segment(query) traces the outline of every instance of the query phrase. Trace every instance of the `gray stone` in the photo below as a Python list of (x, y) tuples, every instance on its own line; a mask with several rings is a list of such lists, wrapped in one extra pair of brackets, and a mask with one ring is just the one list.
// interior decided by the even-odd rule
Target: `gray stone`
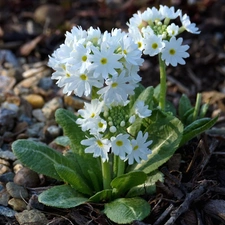
[(2, 215), (6, 217), (14, 217), (16, 213), (17, 212), (9, 208), (4, 206), (0, 206), (0, 215)]
[(10, 198), (10, 196), (8, 192), (7, 193), (6, 189), (3, 189), (0, 193), (0, 205), (7, 206), (8, 206), (8, 202)]
[(56, 97), (54, 98), (45, 104), (43, 108), (42, 107), (42, 111), (44, 115), (47, 118), (45, 119), (50, 119), (54, 118), (54, 114), (55, 112), (58, 108), (62, 108), (63, 106), (63, 102), (61, 98), (60, 97)]
[(20, 225), (28, 224), (32, 224), (45, 225), (49, 222), (48, 221), (44, 214), (37, 210), (24, 210), (23, 212), (17, 213), (15, 215), (16, 219)]
[(6, 173), (5, 173), (1, 175), (0, 176), (0, 182), (7, 183), (8, 182), (12, 182), (14, 178), (15, 174), (12, 172), (8, 172)]
[(32, 112), (32, 114), (37, 120), (41, 122), (45, 122), (46, 120), (46, 119), (41, 109), (34, 109)]
[(28, 191), (23, 187), (14, 183), (15, 182), (8, 182), (6, 185), (6, 189), (10, 195), (11, 196), (15, 198), (23, 199), (24, 197), (24, 199), (28, 198)]
[(43, 122), (39, 122), (34, 124), (33, 124), (27, 129), (27, 133), (29, 137), (36, 137), (40, 136), (40, 133), (43, 128), (45, 124)]
[(0, 149), (0, 158), (8, 160), (12, 160), (12, 161), (16, 160), (16, 157), (12, 151), (6, 150), (2, 151), (4, 150)]

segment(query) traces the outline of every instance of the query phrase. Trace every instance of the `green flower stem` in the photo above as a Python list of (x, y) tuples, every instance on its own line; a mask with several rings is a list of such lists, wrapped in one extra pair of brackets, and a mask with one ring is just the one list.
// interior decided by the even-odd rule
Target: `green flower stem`
[(103, 184), (103, 188), (105, 189), (109, 189), (112, 187), (110, 186), (111, 180), (111, 172), (110, 163), (106, 161), (104, 162), (102, 162), (102, 172)]
[(160, 109), (165, 110), (166, 100), (166, 93), (167, 89), (166, 82), (166, 67), (165, 63), (161, 58), (161, 52), (159, 55), (159, 60), (160, 76), (160, 88), (159, 105)]
[(196, 120), (199, 113), (201, 102), (201, 95), (202, 94), (198, 93), (196, 98), (196, 102), (193, 114), (193, 121), (195, 121)]
[(118, 159), (119, 161), (118, 155), (117, 157), (114, 153), (113, 156), (113, 179), (117, 176), (118, 166)]
[(117, 161), (118, 159), (118, 166), (117, 177), (124, 174), (125, 166), (125, 162), (118, 157)]

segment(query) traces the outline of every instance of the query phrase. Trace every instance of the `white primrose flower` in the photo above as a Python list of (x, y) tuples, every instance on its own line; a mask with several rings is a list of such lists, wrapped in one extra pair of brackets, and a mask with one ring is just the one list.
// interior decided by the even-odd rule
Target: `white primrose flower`
[(103, 162), (107, 161), (109, 160), (108, 156), (108, 152), (109, 152), (111, 147), (111, 143), (108, 139), (104, 139), (99, 135), (100, 136), (90, 138), (88, 139), (83, 140), (82, 139), (81, 144), (87, 146), (90, 146), (85, 149), (85, 153), (93, 153), (93, 157), (98, 157), (100, 156)]
[(78, 26), (79, 27), (74, 26), (71, 30), (71, 32), (69, 32), (67, 31), (65, 36), (66, 36), (65, 40), (65, 44), (70, 47), (74, 47), (73, 46), (78, 44), (79, 43), (84, 44), (86, 42), (87, 32), (87, 31), (82, 29), (82, 27)]
[(182, 59), (189, 57), (189, 54), (185, 51), (189, 49), (189, 46), (187, 45), (180, 45), (182, 44), (183, 38), (178, 38), (177, 40), (174, 36), (172, 37), (171, 37), (170, 41), (164, 41), (165, 43), (165, 47), (162, 51), (162, 60), (165, 60), (165, 62), (167, 66), (170, 64), (173, 66), (177, 66), (178, 63), (182, 65), (186, 64), (184, 63), (186, 62)]
[(71, 57), (68, 61), (73, 67), (75, 69), (79, 69), (81, 73), (85, 71), (86, 70), (88, 70), (91, 63), (89, 59), (90, 52), (91, 52), (90, 48), (87, 48), (82, 45), (83, 44), (78, 44), (74, 50), (72, 51), (70, 55)]
[(106, 86), (98, 91), (97, 93), (99, 94), (105, 103), (105, 104), (110, 105), (110, 104), (115, 102), (116, 103), (124, 105), (126, 103), (128, 96), (134, 94), (134, 90), (136, 86), (136, 84), (132, 81), (131, 77), (125, 77), (125, 71), (122, 71), (120, 75), (116, 77), (116, 76), (109, 78), (105, 81)]
[(169, 8), (170, 7), (163, 5), (165, 6), (160, 5), (159, 11), (164, 17), (169, 19), (173, 19), (177, 18), (180, 14), (180, 10), (177, 10), (175, 13), (175, 8), (173, 6)]
[(184, 16), (180, 15), (180, 19), (182, 24), (182, 27), (187, 31), (194, 34), (199, 34), (200, 32), (198, 28), (197, 28), (195, 23), (191, 23), (189, 16), (186, 14), (182, 15)]
[(144, 61), (141, 57), (142, 53), (138, 48), (138, 46), (130, 36), (124, 35), (120, 43), (122, 45), (120, 45), (122, 52), (123, 58), (124, 58), (126, 62), (125, 67), (127, 63), (131, 65), (136, 65), (141, 66)]
[(142, 14), (139, 10), (138, 12), (132, 15), (134, 16), (130, 18), (128, 24), (127, 22), (127, 26), (130, 28), (131, 27), (141, 28), (142, 26), (143, 21)]
[(148, 141), (146, 141), (148, 137), (148, 132), (147, 132), (143, 135), (142, 131), (139, 131), (136, 139), (132, 139), (131, 142), (132, 147), (132, 151), (131, 153), (127, 155), (128, 164), (131, 165), (136, 161), (138, 163), (140, 163), (141, 160), (147, 160), (148, 158), (147, 156), (153, 152), (147, 147), (152, 144), (152, 140)]
[(91, 103), (84, 103), (84, 109), (82, 109), (78, 110), (78, 112), (82, 118), (78, 118), (76, 121), (76, 123), (80, 125), (82, 129), (82, 131), (85, 131), (91, 129), (93, 125), (93, 123), (97, 123), (96, 122), (95, 120), (99, 118), (99, 115), (102, 111), (103, 106), (103, 102), (101, 102), (97, 99), (93, 99), (92, 98)]
[(130, 140), (129, 139), (128, 140), (129, 136), (128, 134), (120, 134), (115, 137), (113, 137), (111, 138), (112, 146), (112, 151), (114, 154), (119, 156), (121, 160), (124, 160), (126, 158), (126, 154), (130, 154), (132, 152), (132, 148)]
[(139, 100), (135, 105), (135, 114), (136, 114), (141, 118), (145, 118), (151, 116), (152, 111), (148, 109), (148, 106), (144, 104), (144, 101)]
[(92, 27), (90, 27), (87, 31), (87, 42), (91, 42), (92, 44), (96, 46), (97, 45), (100, 43), (101, 39), (101, 32), (99, 28), (95, 29)]
[(154, 23), (152, 22), (159, 21), (160, 21), (164, 19), (164, 15), (162, 15), (162, 14), (157, 8), (153, 7), (151, 8), (147, 8), (142, 14), (142, 16), (143, 20), (147, 22), (151, 25)]
[(92, 73), (91, 72), (86, 70), (82, 72), (82, 71), (76, 69), (75, 71), (74, 68), (70, 68), (70, 73), (72, 74), (70, 82), (67, 87), (68, 92), (70, 92), (70, 94), (73, 90), (75, 92), (73, 93), (80, 97), (84, 95), (88, 97), (91, 93), (92, 89), (93, 86), (99, 88), (101, 88), (103, 85), (103, 79), (99, 78), (94, 78)]
[(145, 46), (143, 53), (147, 55), (154, 56), (161, 52), (165, 45), (166, 44), (162, 41), (162, 37), (159, 35), (154, 35), (156, 34), (149, 35), (148, 33), (144, 33), (144, 38), (143, 42)]
[(176, 36), (177, 35), (179, 30), (179, 26), (178, 26), (173, 23), (171, 24), (166, 28), (167, 32), (169, 35), (170, 36)]
[(118, 60), (123, 56), (120, 54), (116, 54), (114, 53), (115, 49), (111, 47), (106, 46), (106, 43), (105, 45), (104, 42), (101, 45), (101, 49), (99, 49), (96, 47), (92, 46), (91, 50), (92, 50), (93, 53), (94, 54), (89, 57), (92, 62), (92, 65), (90, 66), (90, 70), (93, 70), (93, 73), (94, 77), (97, 77), (101, 75), (104, 79), (107, 79), (109, 76), (109, 74), (113, 76), (117, 75), (117, 73), (116, 69), (118, 69), (122, 68), (122, 63)]
[(107, 122), (103, 119), (101, 117), (97, 117), (92, 123), (92, 125), (90, 129), (90, 134), (91, 134), (95, 135), (100, 133), (101, 131), (101, 133), (105, 131), (107, 127)]
[(137, 45), (140, 51), (141, 49), (141, 52), (144, 48), (143, 40), (144, 40), (142, 35), (140, 31), (137, 27), (129, 27), (128, 31), (129, 31), (130, 36), (132, 37), (134, 41)]

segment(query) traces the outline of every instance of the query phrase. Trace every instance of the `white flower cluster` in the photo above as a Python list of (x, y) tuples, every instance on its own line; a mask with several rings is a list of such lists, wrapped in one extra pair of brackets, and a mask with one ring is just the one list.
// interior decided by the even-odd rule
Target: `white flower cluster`
[(109, 153), (119, 156), (121, 160), (128, 161), (128, 164), (132, 164), (135, 162), (140, 163), (141, 160), (147, 160), (147, 156), (152, 152), (148, 147), (153, 141), (147, 141), (148, 137), (148, 133), (147, 132), (143, 134), (142, 131), (139, 131), (136, 138), (132, 136), (128, 133), (129, 127), (138, 117), (143, 118), (147, 117), (151, 115), (151, 111), (146, 107), (142, 101), (138, 101), (135, 106), (135, 110), (134, 115), (128, 117), (128, 106), (118, 105), (112, 105), (108, 107), (102, 103), (104, 102), (94, 99), (89, 103), (85, 103), (85, 108), (78, 111), (82, 118), (78, 118), (76, 122), (80, 125), (83, 132), (88, 131), (89, 134), (87, 139), (81, 141), (82, 145), (88, 146), (85, 150), (86, 153), (93, 153), (93, 157), (101, 157), (102, 161), (104, 162), (109, 160)]
[(141, 78), (138, 74), (139, 68), (143, 61), (141, 57), (142, 54), (133, 40), (127, 33), (123, 32), (119, 29), (115, 29), (110, 33), (106, 31), (102, 34), (100, 30), (90, 27), (87, 31), (82, 29), (81, 27), (73, 27), (71, 31), (66, 33), (65, 43), (61, 45), (52, 55), (49, 60), (49, 66), (55, 70), (51, 78), (57, 80), (58, 87), (63, 87), (63, 93), (68, 94), (73, 93), (78, 96), (88, 96), (91, 94), (93, 86), (98, 89), (97, 93), (104, 102), (104, 103), (110, 105), (113, 101), (122, 104), (126, 101), (128, 96), (134, 93), (133, 91), (139, 81), (140, 82)]
[[(191, 33), (196, 34), (200, 33), (195, 23), (191, 23), (189, 16), (186, 14), (182, 15), (181, 9), (175, 12), (174, 7), (170, 7), (160, 5), (160, 9), (152, 8), (148, 8), (142, 13), (139, 11), (138, 13), (134, 14), (127, 24), (129, 28), (129, 32), (135, 41), (138, 45), (140, 50), (143, 50), (144, 54), (152, 56), (159, 54), (161, 54), (161, 59), (164, 60), (167, 66), (170, 64), (173, 66), (177, 66), (177, 64), (185, 64), (184, 58), (186, 58), (190, 55), (186, 52), (190, 47), (187, 45), (182, 45), (183, 38), (177, 38), (177, 36), (185, 30)], [(180, 18), (180, 26), (170, 21), (178, 18)]]

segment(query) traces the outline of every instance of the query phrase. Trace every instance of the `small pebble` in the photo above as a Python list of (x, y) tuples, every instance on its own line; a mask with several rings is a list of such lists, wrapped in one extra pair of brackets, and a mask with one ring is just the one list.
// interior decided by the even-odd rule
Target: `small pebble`
[(29, 168), (24, 167), (20, 169), (16, 174), (14, 178), (14, 183), (15, 183), (22, 186), (27, 187), (37, 187), (40, 183), (39, 175), (35, 172), (29, 169)]
[(25, 198), (25, 200), (28, 196), (28, 193), (26, 189), (23, 187), (14, 183), (15, 182), (8, 182), (6, 185), (6, 189), (10, 195), (11, 196), (15, 198), (19, 198), (20, 199)]
[(55, 138), (59, 136), (61, 133), (61, 128), (55, 125), (53, 125), (49, 126), (46, 130), (46, 135), (51, 138)]
[(0, 149), (0, 158), (4, 159), (9, 160), (15, 161), (16, 159), (16, 157), (13, 152), (8, 150), (4, 150), (4, 151)]
[(6, 217), (14, 217), (16, 213), (17, 212), (9, 208), (4, 206), (0, 206), (0, 215), (2, 215)]
[(19, 223), (21, 225), (28, 224), (45, 225), (49, 222), (48, 221), (44, 214), (37, 210), (33, 210), (35, 209), (31, 210), (24, 210), (23, 212), (17, 213), (15, 215), (16, 219)]
[(10, 196), (8, 192), (7, 193), (6, 189), (2, 189), (4, 190), (1, 190), (0, 195), (0, 205), (7, 206), (8, 206), (8, 202), (10, 198)]
[(0, 173), (1, 175), (7, 172), (10, 172), (11, 170), (8, 166), (1, 164), (0, 165)]
[(43, 108), (42, 107), (42, 111), (44, 115), (46, 118), (47, 119), (52, 119), (54, 118), (54, 114), (55, 112), (58, 108), (62, 108), (63, 106), (63, 102), (61, 98), (57, 97), (54, 98), (45, 104)]
[(6, 183), (9, 182), (13, 182), (14, 177), (15, 175), (16, 174), (12, 172), (9, 172), (5, 173), (1, 175), (0, 176), (0, 182)]
[(35, 118), (40, 122), (45, 122), (46, 120), (46, 119), (41, 109), (34, 109), (32, 112), (32, 114), (34, 117)]
[(24, 97), (30, 104), (31, 104), (34, 109), (41, 108), (42, 108), (45, 103), (45, 102), (42, 96), (35, 94), (31, 94)]
[(27, 205), (24, 201), (24, 200), (16, 198), (13, 198), (8, 201), (8, 205), (12, 207), (14, 209), (12, 210), (18, 211), (22, 211), (26, 209)]

